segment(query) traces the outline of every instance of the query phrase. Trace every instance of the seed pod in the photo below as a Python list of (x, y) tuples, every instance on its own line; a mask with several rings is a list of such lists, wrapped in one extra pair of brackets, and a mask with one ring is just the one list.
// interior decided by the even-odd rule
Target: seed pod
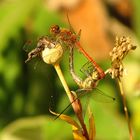
[(63, 53), (63, 49), (61, 45), (59, 43), (55, 44), (51, 43), (50, 42), (49, 46), (49, 48), (47, 44), (46, 46), (42, 52), (41, 55), (44, 62), (48, 64), (54, 64), (59, 62), (62, 57)]
[(123, 77), (124, 70), (123, 63), (124, 62), (122, 62), (125, 56), (132, 50), (136, 49), (136, 46), (132, 45), (131, 41), (129, 37), (121, 36), (123, 37), (116, 37), (115, 46), (110, 53), (110, 55), (112, 63), (111, 62), (112, 67), (110, 68), (108, 72), (111, 74), (112, 78), (118, 78)]

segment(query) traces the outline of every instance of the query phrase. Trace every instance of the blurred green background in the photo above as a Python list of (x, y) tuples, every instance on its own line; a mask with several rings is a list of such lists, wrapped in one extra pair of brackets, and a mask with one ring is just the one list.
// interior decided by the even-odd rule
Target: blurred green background
[[(34, 47), (37, 47), (35, 43), (26, 45), (28, 41), (36, 42), (39, 37), (45, 35), (49, 34), (49, 27), (54, 24), (57, 24), (63, 27), (68, 27), (68, 21), (63, 19), (67, 18), (65, 12), (68, 8), (70, 12), (69, 17), (74, 17), (77, 13), (80, 18), (90, 15), (92, 18), (92, 13), (90, 13), (91, 5), (85, 10), (89, 12), (77, 12), (85, 1), (79, 0), (67, 1), (65, 2), (61, 0), (23, 0), (25, 1), (17, 0), (1, 0), (0, 3), (0, 134), (1, 140), (56, 140), (73, 139), (70, 125), (58, 119), (54, 121), (54, 116), (52, 116), (48, 110), (50, 106), (57, 112), (61, 112), (66, 106), (69, 103), (62, 86), (53, 67), (44, 63), (44, 62), (35, 59), (26, 64), (24, 62), (27, 58), (27, 53), (25, 50), (30, 50)], [(140, 4), (139, 0), (123, 0), (119, 3), (114, 2), (116, 1), (102, 0), (98, 1), (94, 0), (92, 5), (98, 7), (97, 3), (102, 6), (98, 8), (104, 8), (105, 15), (108, 14), (107, 21), (111, 27), (110, 33), (105, 33), (109, 40), (113, 45), (116, 34), (130, 36), (132, 40), (133, 44), (137, 45), (137, 49), (129, 55), (127, 57), (124, 62), (128, 72), (128, 76), (124, 76), (124, 89), (126, 93), (129, 112), (135, 140), (140, 140), (140, 71), (139, 73), (140, 65), (140, 58), (139, 54), (140, 50), (138, 45), (140, 40), (140, 30), (139, 26), (140, 20)], [(118, 87), (116, 81), (107, 76), (105, 79), (100, 82), (98, 88), (107, 93), (117, 98), (117, 102), (107, 103), (95, 102), (92, 99), (90, 103), (92, 107), (95, 120), (96, 130), (96, 140), (124, 140), (129, 138), (127, 124), (124, 115), (122, 103)], [(61, 63), (61, 66), (69, 86), (73, 90), (77, 89), (76, 85), (73, 81), (69, 73), (68, 66), (68, 53), (67, 51)], [(103, 69), (109, 68), (110, 63), (108, 51), (103, 52), (100, 48), (96, 48), (99, 54), (95, 58), (101, 65)], [(79, 69), (86, 61), (80, 53), (76, 52), (75, 59), (75, 68), (79, 75), (80, 74)], [(85, 26), (74, 19), (71, 21), (75, 24), (82, 25), (77, 27), (81, 29)], [(65, 114), (73, 115), (73, 111), (69, 109)], [(98, 57), (103, 53), (106, 53), (103, 58)], [(92, 34), (98, 34), (95, 29)], [(78, 30), (74, 25), (73, 27)], [(102, 24), (105, 25), (104, 21)]]

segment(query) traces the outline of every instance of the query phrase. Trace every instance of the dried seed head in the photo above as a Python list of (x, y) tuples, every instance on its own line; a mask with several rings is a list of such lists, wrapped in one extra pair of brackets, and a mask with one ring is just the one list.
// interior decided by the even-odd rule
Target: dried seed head
[(124, 37), (116, 37), (115, 43), (115, 47), (113, 49), (110, 53), (111, 60), (112, 62), (112, 66), (110, 70), (109, 68), (109, 73), (111, 74), (112, 78), (118, 78), (123, 76), (124, 69), (122, 61), (126, 55), (127, 55), (130, 50), (132, 50), (136, 49), (136, 46), (132, 45), (131, 42), (130, 38), (128, 37), (122, 36)]
[[(58, 63), (60, 59), (61, 59), (63, 54), (63, 50), (62, 46), (58, 43), (56, 44), (51, 43), (47, 44), (46, 44), (45, 48), (42, 52), (42, 58), (45, 63), (49, 64), (53, 64)], [(49, 47), (47, 46), (49, 45)]]

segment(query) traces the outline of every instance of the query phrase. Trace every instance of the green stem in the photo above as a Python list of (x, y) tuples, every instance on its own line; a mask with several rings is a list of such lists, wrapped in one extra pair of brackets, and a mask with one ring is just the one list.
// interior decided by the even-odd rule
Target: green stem
[(62, 72), (59, 64), (55, 64), (54, 67), (57, 73), (64, 88), (68, 97), (71, 99), (71, 92), (67, 84)]
[(130, 140), (133, 140), (132, 129), (130, 122), (130, 118), (129, 117), (127, 108), (126, 103), (126, 98), (123, 88), (122, 82), (120, 78), (117, 78), (118, 83), (119, 85), (120, 91), (122, 98), (123, 104), (125, 115), (126, 120), (128, 124), (129, 134), (129, 136)]

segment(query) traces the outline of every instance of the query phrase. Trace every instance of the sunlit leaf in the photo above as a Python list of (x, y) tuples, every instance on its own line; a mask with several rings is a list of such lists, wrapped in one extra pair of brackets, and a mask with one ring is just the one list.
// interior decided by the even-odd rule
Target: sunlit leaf
[(74, 140), (86, 140), (86, 138), (82, 135), (81, 130), (80, 131), (77, 127), (73, 126), (72, 127), (73, 132)]
[(68, 123), (72, 126), (73, 134), (75, 140), (86, 140), (84, 136), (83, 137), (81, 128), (78, 123), (69, 116), (62, 114), (61, 115), (50, 110), (51, 113), (57, 116), (59, 116), (60, 119), (63, 120)]
[[(54, 115), (59, 116), (60, 119), (63, 120), (76, 127), (75, 127), (80, 129), (80, 127), (76, 121), (72, 119), (71, 117), (63, 114), (61, 114), (61, 115), (50, 110), (50, 112)], [(60, 115), (60, 116), (59, 115)]]

